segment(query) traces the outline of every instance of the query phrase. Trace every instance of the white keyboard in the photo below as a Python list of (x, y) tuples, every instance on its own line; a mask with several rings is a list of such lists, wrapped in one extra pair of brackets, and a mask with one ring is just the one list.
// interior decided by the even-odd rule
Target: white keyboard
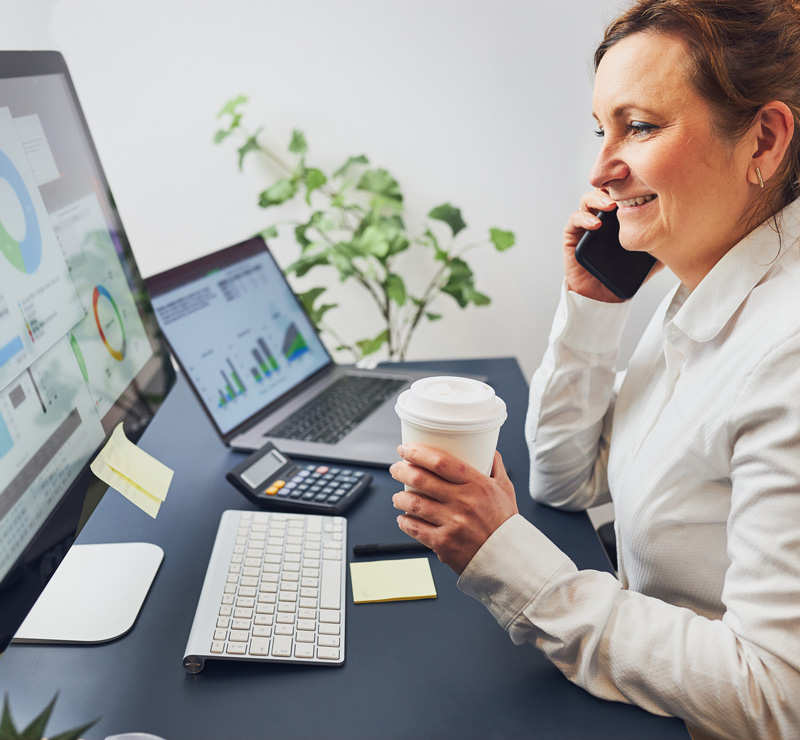
[(345, 655), (346, 521), (343, 517), (231, 510), (223, 513), (209, 563), (183, 660), (185, 671), (199, 674), (207, 659), (261, 661), (342, 665)]

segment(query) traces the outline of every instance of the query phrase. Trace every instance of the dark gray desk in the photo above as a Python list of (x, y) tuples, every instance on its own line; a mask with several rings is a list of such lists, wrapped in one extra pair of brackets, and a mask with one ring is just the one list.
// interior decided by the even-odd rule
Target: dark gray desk
[[(176, 471), (169, 497), (154, 521), (116, 494), (108, 493), (81, 536), (80, 542), (151, 541), (163, 547), (166, 556), (133, 630), (114, 642), (93, 646), (12, 645), (0, 661), (0, 692), (9, 693), (17, 724), (27, 723), (57, 691), (61, 694), (49, 728), (52, 734), (102, 715), (86, 738), (101, 738), (125, 731), (149, 732), (171, 740), (255, 740), (259, 738), (448, 738), (649, 738), (688, 738), (683, 722), (655, 717), (636, 707), (602, 701), (571, 684), (530, 645), (516, 647), (479, 603), (457, 591), (455, 574), (429, 555), (439, 598), (435, 600), (353, 605), (348, 584), (347, 655), (343, 668), (212, 662), (196, 677), (184, 673), (181, 661), (220, 514), (227, 509), (251, 507), (223, 478), (242, 455), (224, 449), (185, 383), (181, 379), (140, 444)], [(586, 515), (559, 512), (535, 505), (527, 496), (528, 458), (523, 432), (528, 386), (515, 359), (425, 363), (417, 365), (448, 373), (485, 374), (509, 406), (509, 415), (498, 444), (517, 487), (521, 512), (543, 530), (583, 568), (611, 569)], [(349, 543), (402, 540), (389, 498), (398, 488), (385, 470), (374, 470), (374, 488), (348, 512)]]

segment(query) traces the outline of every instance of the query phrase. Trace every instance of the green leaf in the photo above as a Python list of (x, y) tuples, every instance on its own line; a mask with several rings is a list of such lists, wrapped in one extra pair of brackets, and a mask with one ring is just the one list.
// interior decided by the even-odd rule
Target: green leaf
[(232, 130), (225, 130), (219, 129), (221, 130), (217, 130), (214, 136), (214, 143), (219, 144), (232, 133)]
[(358, 236), (353, 240), (352, 245), (357, 251), (364, 255), (371, 254), (379, 259), (383, 259), (389, 254), (390, 246), (385, 234), (381, 228), (374, 225), (370, 225)]
[(471, 269), (463, 259), (459, 258), (454, 258), (449, 261), (450, 277), (451, 280), (455, 278), (462, 280), (474, 277)]
[(312, 214), (310, 221), (319, 232), (327, 232), (332, 230), (336, 227), (334, 223), (325, 211), (317, 211)]
[(278, 205), (293, 198), (297, 191), (296, 183), (292, 180), (287, 179), (283, 179), (277, 181), (271, 186), (259, 194), (259, 205), (263, 208), (267, 208), (274, 205)]
[(8, 694), (4, 694), (4, 703), (2, 716), (0, 719), (0, 738), (15, 738), (18, 734), (11, 716)]
[(239, 158), (238, 165), (239, 169), (242, 170), (244, 157), (251, 151), (259, 151), (261, 148), (257, 141), (257, 137), (262, 129), (260, 127), (253, 135), (249, 137), (243, 146), (238, 149)]
[(305, 154), (308, 148), (304, 133), (298, 130), (293, 130), (292, 137), (288, 148), (290, 152), (298, 154)]
[(396, 274), (388, 274), (384, 283), (384, 288), (388, 297), (400, 306), (404, 305), (406, 301), (406, 290), (404, 282), (400, 276)]
[(308, 223), (302, 224), (295, 227), (295, 238), (303, 251), (313, 242), (306, 236), (306, 232), (313, 224), (309, 221)]
[(285, 272), (288, 274), (295, 273), (298, 277), (302, 277), (306, 274), (314, 267), (329, 264), (329, 249), (315, 250), (311, 249), (305, 253), (296, 261), (286, 268)]
[(339, 272), (340, 281), (344, 281), (356, 272), (355, 267), (352, 262), (353, 253), (350, 245), (346, 243), (339, 243), (329, 252), (330, 263), (336, 267)]
[(465, 308), (468, 304), (468, 300), (465, 294), (464, 287), (465, 287), (463, 282), (459, 283), (447, 283), (441, 290), (455, 299), (461, 308)]
[(313, 190), (318, 189), (325, 185), (327, 182), (327, 177), (321, 170), (314, 168), (310, 168), (305, 171), (305, 178), (304, 176), (307, 191), (306, 194), (306, 201), (309, 206), (310, 204), (310, 196)]
[(319, 327), (324, 314), (328, 311), (338, 306), (338, 304), (324, 304), (318, 307), (313, 306), (315, 302), (320, 295), (327, 290), (323, 287), (318, 287), (297, 295), (298, 298), (308, 314), (315, 326)]
[(467, 300), (471, 301), (477, 306), (489, 305), (491, 301), (489, 297), (476, 290), (470, 285), (466, 290)]
[(45, 728), (54, 708), (58, 695), (57, 693), (47, 706), (18, 736), (24, 740), (41, 740), (44, 735)]
[(278, 235), (278, 230), (276, 226), (272, 225), (262, 230), (259, 234), (265, 241), (271, 238), (276, 238)]
[(408, 249), (410, 245), (408, 238), (402, 233), (398, 233), (393, 237), (392, 237), (389, 243), (389, 251), (388, 255), (392, 256)]
[(515, 236), (513, 232), (501, 230), (496, 228), (490, 228), (490, 238), (498, 251), (503, 251), (509, 248), (515, 244)]
[(325, 287), (316, 287), (302, 293), (296, 294), (301, 303), (308, 313), (312, 313), (314, 303), (319, 296), (327, 290)]
[(429, 228), (425, 232), (425, 236), (429, 239), (435, 250), (435, 260), (445, 262), (448, 260), (449, 253), (440, 247), (438, 240), (433, 232)]
[(236, 107), (237, 108), (248, 101), (248, 97), (244, 95), (238, 95), (238, 96), (228, 101), (218, 113), (217, 118), (221, 118), (225, 115), (237, 115)]
[(438, 320), (442, 318), (442, 314), (436, 314), (428, 312), (425, 313), (425, 314), (429, 321), (434, 321)]
[(360, 340), (355, 343), (359, 348), (363, 357), (378, 351), (389, 339), (389, 330), (387, 329), (378, 334), (374, 339)]
[(50, 740), (79, 740), (85, 732), (87, 730), (94, 726), (99, 720), (99, 718), (86, 724), (51, 737)]
[(388, 202), (393, 202), (396, 204), (402, 204), (403, 198), (399, 184), (386, 170), (381, 169), (365, 171), (357, 185), (357, 189), (375, 194)]
[(447, 223), (450, 227), (454, 237), (467, 226), (463, 219), (460, 210), (448, 203), (445, 203), (432, 209), (428, 214), (428, 217), (434, 219)]
[(353, 156), (349, 157), (345, 164), (333, 173), (333, 178), (339, 178), (345, 176), (352, 167), (358, 165), (368, 165), (369, 161), (365, 155), (360, 155), (358, 156)]

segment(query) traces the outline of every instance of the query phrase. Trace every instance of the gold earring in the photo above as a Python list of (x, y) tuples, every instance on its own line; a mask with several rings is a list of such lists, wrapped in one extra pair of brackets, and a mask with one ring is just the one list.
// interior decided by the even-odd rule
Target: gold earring
[(760, 186), (762, 189), (765, 187), (763, 179), (761, 174), (760, 169), (757, 165), (755, 169), (758, 179)]

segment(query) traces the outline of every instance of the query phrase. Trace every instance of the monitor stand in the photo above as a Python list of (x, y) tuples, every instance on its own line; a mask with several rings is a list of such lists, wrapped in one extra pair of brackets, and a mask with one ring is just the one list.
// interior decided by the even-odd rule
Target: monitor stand
[(129, 543), (75, 545), (69, 551), (13, 639), (14, 643), (99, 643), (112, 640), (126, 633), (132, 627), (164, 556), (163, 550), (155, 544)]

